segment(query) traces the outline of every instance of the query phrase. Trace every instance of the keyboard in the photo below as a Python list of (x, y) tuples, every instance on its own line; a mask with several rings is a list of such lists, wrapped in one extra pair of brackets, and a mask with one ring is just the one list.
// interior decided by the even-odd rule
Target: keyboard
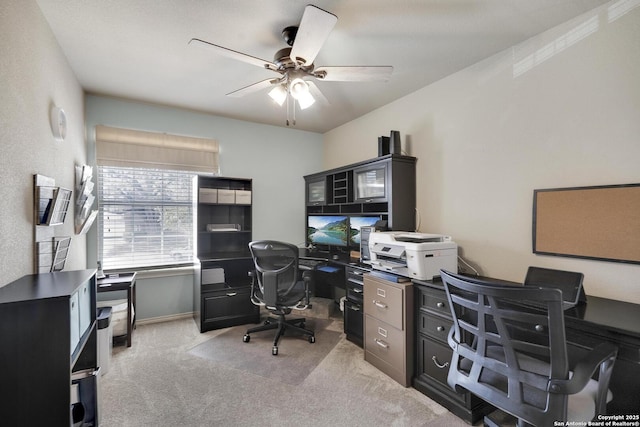
[(299, 258), (298, 263), (299, 267), (305, 267), (309, 269), (314, 269), (319, 265), (323, 264), (324, 262), (325, 261), (315, 259), (305, 258)]

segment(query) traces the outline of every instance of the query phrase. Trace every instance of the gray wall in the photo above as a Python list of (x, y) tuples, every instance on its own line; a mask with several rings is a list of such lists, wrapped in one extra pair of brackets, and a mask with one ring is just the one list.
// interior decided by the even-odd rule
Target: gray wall
[(521, 282), (529, 265), (584, 272), (586, 294), (640, 303), (640, 265), (536, 255), (532, 254), (532, 199), (533, 189), (632, 183), (640, 182), (640, 10), (638, 3), (614, 1), (472, 66), (325, 134), (325, 166), (329, 168), (375, 156), (377, 135), (388, 135), (391, 128), (401, 132), (404, 150), (418, 158), (417, 204), (421, 231), (448, 234), (460, 245), (460, 253), (486, 275)]
[[(36, 2), (32, 0), (3, 0), (0, 9), (0, 127), (0, 287), (24, 275), (34, 273), (33, 174), (41, 174), (54, 178), (57, 185), (72, 189), (74, 185), (74, 165), (86, 163), (86, 148), (84, 138), (84, 125), (83, 92), (67, 62)], [(56, 235), (73, 237), (67, 264), (69, 270), (86, 268), (85, 237), (74, 235), (73, 224), (74, 211), (71, 207), (64, 225), (56, 226)], [(68, 133), (64, 142), (55, 142), (51, 131), (49, 117), (50, 109), (53, 103), (66, 111), (68, 123)]]
[[(99, 124), (140, 130), (216, 139), (220, 145), (220, 163), (222, 176), (253, 178), (253, 239), (273, 238), (301, 245), (304, 240), (304, 175), (322, 170), (322, 135), (314, 133), (235, 120), (192, 111), (88, 94), (85, 101), (86, 129), (89, 159), (95, 164), (95, 126)], [(138, 281), (138, 314), (140, 319), (192, 312), (192, 278), (188, 275), (169, 275), (165, 277), (154, 273), (151, 278), (141, 272)], [(95, 265), (97, 245), (95, 226), (87, 237), (87, 265)]]

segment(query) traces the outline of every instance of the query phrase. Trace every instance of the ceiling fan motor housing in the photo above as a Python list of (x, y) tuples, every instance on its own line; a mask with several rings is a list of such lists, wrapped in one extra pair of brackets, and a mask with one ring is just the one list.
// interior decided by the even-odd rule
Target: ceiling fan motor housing
[(288, 26), (282, 30), (282, 36), (284, 40), (287, 44), (289, 46), (293, 46), (298, 29), (298, 26)]
[(273, 62), (278, 66), (278, 69), (286, 70), (287, 69), (295, 68), (296, 64), (290, 57), (291, 47), (289, 47), (278, 50), (274, 56)]

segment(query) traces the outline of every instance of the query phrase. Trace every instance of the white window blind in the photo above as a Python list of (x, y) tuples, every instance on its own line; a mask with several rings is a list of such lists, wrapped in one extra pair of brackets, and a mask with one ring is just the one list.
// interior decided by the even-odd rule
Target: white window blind
[(103, 268), (108, 270), (175, 265), (194, 262), (194, 201), (193, 178), (196, 173), (219, 174), (218, 157), (219, 147), (216, 140), (109, 127), (100, 125), (95, 128), (97, 162), (98, 166), (98, 243), (99, 257), (102, 261)]
[(140, 168), (149, 168), (191, 171), (216, 175), (220, 172), (218, 162), (219, 146), (216, 140), (210, 139), (173, 135), (110, 127), (99, 125), (95, 128), (97, 164), (105, 166), (120, 166)]
[(103, 263), (103, 268), (107, 270), (176, 265), (194, 262), (194, 221), (193, 190), (194, 174), (191, 172), (107, 166), (98, 166), (98, 198), (99, 204), (98, 227), (98, 235), (99, 256)]

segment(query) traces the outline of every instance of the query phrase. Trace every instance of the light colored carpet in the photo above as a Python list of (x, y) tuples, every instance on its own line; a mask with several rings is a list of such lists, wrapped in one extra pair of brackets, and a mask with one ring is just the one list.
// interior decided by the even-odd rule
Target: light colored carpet
[(243, 337), (249, 325), (233, 327), (221, 334), (193, 348), (189, 353), (224, 365), (233, 368), (241, 370), (267, 378), (275, 379), (291, 385), (300, 385), (307, 377), (336, 345), (340, 338), (340, 332), (325, 329), (333, 321), (311, 318), (306, 320), (306, 327), (315, 331), (316, 343), (309, 343), (306, 338), (295, 332), (286, 331), (284, 336), (279, 340), (277, 357), (271, 354), (275, 330), (264, 331), (252, 333), (249, 343), (243, 342)]
[[(215, 343), (216, 338), (227, 333), (231, 328), (199, 333), (193, 319), (137, 326), (132, 347), (115, 346), (109, 372), (100, 379), (101, 426), (109, 427), (172, 426), (337, 426), (362, 427), (393, 426), (431, 426), (462, 427), (467, 425), (442, 407), (414, 389), (402, 387), (363, 359), (363, 350), (347, 340), (342, 332), (342, 319), (334, 319), (325, 329), (339, 333), (339, 340), (299, 385), (292, 385), (277, 378), (269, 378), (229, 366), (225, 363), (193, 355), (190, 351), (205, 342)], [(283, 353), (291, 341), (300, 340), (306, 350), (312, 351), (320, 343), (310, 344), (303, 339), (286, 337), (280, 347)], [(267, 360), (280, 357), (271, 355), (268, 343), (264, 353)]]

